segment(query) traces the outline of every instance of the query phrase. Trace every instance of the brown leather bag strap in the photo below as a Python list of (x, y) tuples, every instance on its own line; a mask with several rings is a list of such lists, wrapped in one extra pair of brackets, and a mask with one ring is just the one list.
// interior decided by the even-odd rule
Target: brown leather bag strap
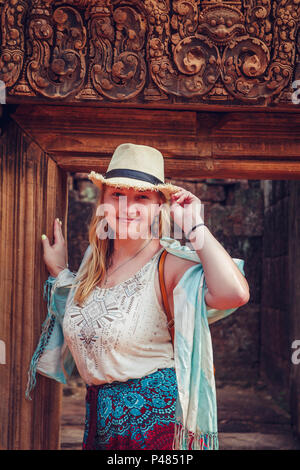
[(174, 347), (174, 320), (169, 306), (166, 288), (165, 286), (164, 273), (164, 264), (165, 258), (167, 254), (167, 250), (164, 249), (161, 254), (159, 258), (158, 266), (159, 276), (159, 280), (163, 303), (168, 322), (168, 328), (170, 332), (173, 345)]
[[(168, 301), (167, 295), (164, 278), (164, 264), (165, 258), (168, 252), (164, 249), (161, 254), (159, 258), (158, 264), (159, 276), (160, 289), (161, 289), (163, 303), (165, 311), (167, 316), (168, 322), (168, 328), (170, 332), (172, 341), (174, 348), (174, 320), (171, 313)], [(214, 373), (215, 375), (215, 368), (213, 365)]]

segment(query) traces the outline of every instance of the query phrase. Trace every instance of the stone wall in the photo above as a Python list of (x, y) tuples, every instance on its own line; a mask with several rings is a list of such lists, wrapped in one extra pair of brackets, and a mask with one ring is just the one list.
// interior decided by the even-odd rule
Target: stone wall
[(217, 384), (221, 382), (250, 383), (256, 382), (259, 376), (259, 345), (260, 327), (259, 323), (260, 313), (261, 281), (261, 258), (263, 227), (263, 196), (259, 181), (226, 179), (206, 179), (195, 181), (187, 181), (171, 180), (176, 184), (184, 187), (198, 196), (204, 205), (204, 219), (211, 232), (233, 258), (240, 258), (244, 260), (245, 275), (250, 287), (250, 300), (247, 305), (242, 306), (230, 316), (210, 326), (212, 336)]
[[(292, 419), (293, 428), (300, 440), (300, 317), (299, 313), (300, 297), (300, 181), (291, 181), (289, 185), (290, 189), (290, 193), (287, 220), (289, 233), (289, 253), (288, 251), (289, 263), (288, 275), (289, 281), (289, 289), (285, 295), (289, 295), (289, 313), (288, 317), (281, 320), (290, 324), (289, 341), (288, 345), (291, 356), (289, 359), (290, 365), (289, 390), (289, 401)], [(297, 349), (295, 349), (295, 342)]]
[(262, 375), (282, 397), (286, 400), (289, 387), (290, 365), (290, 335), (289, 292), (290, 285), (288, 272), (289, 262), (289, 229), (288, 220), (290, 193), (290, 181), (262, 181), (261, 185), (264, 192), (264, 231), (262, 257), (262, 286), (261, 309), (261, 352), (260, 371)]
[(293, 427), (296, 433), (300, 436), (300, 354), (296, 355), (297, 363), (293, 363), (292, 358), (293, 353), (292, 342), (300, 340), (300, 324), (299, 315), (300, 293), (300, 185), (300, 181), (263, 181), (261, 185), (264, 192), (264, 229), (263, 250), (261, 316), (261, 336), (260, 373), (262, 378), (268, 385), (273, 395), (280, 403), (288, 408), (291, 414)]
[(89, 244), (88, 237), (88, 229), (92, 214), (93, 209), (99, 193), (97, 187), (88, 179), (86, 174), (78, 173), (75, 174), (71, 173), (68, 178), (69, 199), (68, 216), (68, 243), (69, 265), (70, 270), (77, 271), (85, 251)]

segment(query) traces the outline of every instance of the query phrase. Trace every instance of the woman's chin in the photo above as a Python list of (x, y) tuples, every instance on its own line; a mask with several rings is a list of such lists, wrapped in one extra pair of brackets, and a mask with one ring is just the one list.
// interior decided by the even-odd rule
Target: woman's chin
[(133, 239), (148, 238), (147, 234), (148, 230), (147, 226), (145, 227), (141, 227), (140, 224), (127, 224), (127, 226), (123, 227), (121, 226), (117, 227), (116, 233), (119, 238), (128, 238)]

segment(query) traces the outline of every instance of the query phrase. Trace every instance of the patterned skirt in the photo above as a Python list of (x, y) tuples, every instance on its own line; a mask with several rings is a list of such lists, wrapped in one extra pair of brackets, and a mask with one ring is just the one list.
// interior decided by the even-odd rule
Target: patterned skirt
[(87, 386), (86, 403), (86, 416), (83, 442), (82, 446), (83, 450), (172, 450), (175, 425), (175, 410), (177, 394), (177, 385), (175, 368), (162, 368), (153, 373), (138, 379), (131, 379), (125, 382), (116, 382), (99, 385)]

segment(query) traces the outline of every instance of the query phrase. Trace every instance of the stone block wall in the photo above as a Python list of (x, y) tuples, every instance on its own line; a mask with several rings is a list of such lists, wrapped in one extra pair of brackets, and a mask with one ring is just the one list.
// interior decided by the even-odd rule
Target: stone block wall
[(99, 192), (97, 187), (88, 179), (86, 174), (82, 173), (70, 173), (68, 177), (69, 203), (68, 208), (68, 243), (69, 265), (70, 270), (77, 271), (85, 251), (89, 244), (88, 235), (88, 229), (92, 214)]
[(205, 179), (196, 181), (171, 180), (176, 184), (193, 192), (201, 201), (204, 205), (204, 221), (214, 236), (233, 258), (240, 258), (244, 260), (245, 275), (250, 287), (250, 300), (247, 305), (240, 307), (231, 316), (215, 323), (210, 326), (212, 337), (217, 385), (221, 382), (252, 383), (257, 381), (259, 374), (260, 299), (261, 295), (261, 258), (263, 227), (263, 196), (259, 181), (249, 180), (221, 179)]
[(290, 370), (290, 325), (290, 316), (289, 303), (290, 293), (289, 270), (289, 247), (289, 226), (288, 222), (290, 194), (290, 181), (262, 181), (261, 185), (264, 192), (264, 231), (262, 257), (262, 286), (261, 309), (261, 353), (260, 370), (261, 374), (274, 390), (286, 400), (288, 395)]
[[(264, 227), (263, 250), (261, 314), (261, 337), (260, 374), (275, 399), (290, 412), (294, 431), (300, 438), (300, 317), (299, 313), (300, 293), (300, 181), (290, 181), (262, 181), (261, 185), (264, 192)], [(291, 346), (296, 340), (298, 344), (298, 354)]]
[[(300, 440), (300, 316), (299, 312), (300, 298), (300, 181), (289, 181), (289, 195), (288, 216), (282, 222), (287, 222), (288, 228), (289, 249), (288, 254), (289, 263), (288, 272), (288, 278), (289, 288), (286, 293), (282, 288), (283, 295), (288, 296), (288, 313), (287, 317), (283, 316), (282, 323), (289, 322), (289, 338), (287, 346), (290, 354), (289, 361), (290, 366), (286, 368), (290, 369), (289, 380), (289, 405), (291, 413), (293, 429)], [(284, 362), (283, 367), (287, 366)]]

